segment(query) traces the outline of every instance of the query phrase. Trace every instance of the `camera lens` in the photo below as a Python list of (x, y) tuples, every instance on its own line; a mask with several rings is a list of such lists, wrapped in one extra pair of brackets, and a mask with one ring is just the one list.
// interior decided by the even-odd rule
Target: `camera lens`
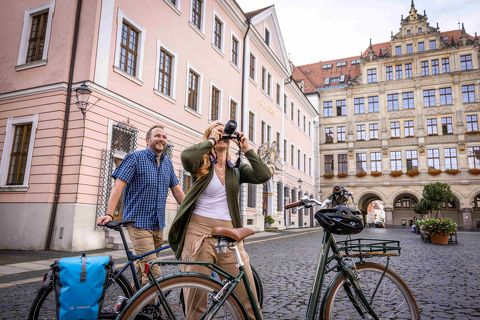
[(232, 135), (235, 131), (237, 127), (237, 122), (234, 120), (230, 120), (225, 124), (224, 129), (224, 133), (227, 135)]

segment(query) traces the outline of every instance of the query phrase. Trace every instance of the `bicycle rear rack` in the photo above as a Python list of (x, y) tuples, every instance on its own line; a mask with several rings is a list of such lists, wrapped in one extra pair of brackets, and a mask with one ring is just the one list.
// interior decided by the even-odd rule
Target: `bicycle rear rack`
[(371, 239), (361, 238), (356, 239), (351, 239), (343, 241), (338, 241), (337, 244), (339, 248), (340, 253), (344, 256), (349, 257), (359, 257), (366, 258), (376, 256), (399, 256), (401, 251), (400, 242), (401, 241), (393, 240)]

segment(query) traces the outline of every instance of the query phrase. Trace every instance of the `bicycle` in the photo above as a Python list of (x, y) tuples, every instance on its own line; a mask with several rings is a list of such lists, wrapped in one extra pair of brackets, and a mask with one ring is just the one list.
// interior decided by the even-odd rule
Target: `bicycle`
[[(121, 269), (115, 269), (111, 272), (105, 292), (104, 300), (100, 314), (100, 319), (115, 319), (120, 311), (134, 294), (141, 289), (141, 284), (136, 272), (134, 262), (144, 257), (170, 248), (170, 245), (165, 245), (155, 250), (146, 253), (142, 255), (136, 255), (130, 250), (122, 227), (135, 222), (132, 220), (124, 221), (112, 221), (103, 226), (119, 232), (121, 237), (123, 246), (127, 257), (127, 262)], [(48, 273), (44, 275), (43, 284), (36, 295), (30, 309), (28, 319), (34, 320), (41, 319), (56, 319), (56, 309), (55, 292), (53, 286), (53, 271), (51, 268)], [(257, 273), (253, 268), (257, 291), (262, 292), (262, 304), (263, 302), (263, 290), (260, 278)], [(130, 269), (133, 281), (133, 286), (123, 274), (128, 269)]]
[[(308, 304), (306, 319), (411, 319), (416, 320), (420, 319), (419, 310), (413, 294), (399, 275), (389, 268), (390, 257), (401, 255), (399, 241), (371, 239), (348, 239), (336, 242), (333, 234), (353, 234), (364, 228), (362, 219), (353, 217), (360, 213), (358, 209), (344, 206), (344, 199), (330, 208), (326, 207), (341, 198), (333, 196), (336, 192), (345, 199), (349, 196), (353, 199), (352, 195), (344, 188), (335, 189), (331, 197), (323, 202), (303, 197), (300, 201), (286, 205), (286, 209), (297, 207), (296, 211), (314, 206), (321, 206), (314, 216), (324, 229), (321, 251), (315, 273), (314, 281)], [(213, 228), (212, 236), (216, 237), (218, 250), (235, 250), (239, 272), (236, 276), (229, 274), (214, 264), (198, 262), (165, 261), (152, 263), (161, 265), (178, 264), (192, 264), (204, 266), (222, 275), (222, 280), (202, 274), (182, 272), (155, 279), (149, 271), (150, 284), (137, 293), (119, 315), (118, 319), (218, 319), (248, 319), (246, 309), (232, 290), (243, 280), (247, 289), (247, 294), (256, 319), (261, 319), (260, 308), (256, 303), (244, 271), (244, 265), (235, 244), (255, 232), (247, 228), (230, 229), (226, 228)], [(202, 299), (188, 311), (182, 301), (182, 294), (185, 289), (203, 291)], [(342, 229), (332, 229), (331, 218), (346, 217), (352, 220), (345, 226), (339, 225)], [(326, 274), (333, 272), (337, 273), (332, 282), (326, 287), (323, 296), (321, 294)], [(385, 265), (364, 261), (372, 257), (386, 257), (387, 261)], [(197, 306), (201, 312), (201, 316), (193, 315)], [(360, 259), (355, 263), (354, 258)]]

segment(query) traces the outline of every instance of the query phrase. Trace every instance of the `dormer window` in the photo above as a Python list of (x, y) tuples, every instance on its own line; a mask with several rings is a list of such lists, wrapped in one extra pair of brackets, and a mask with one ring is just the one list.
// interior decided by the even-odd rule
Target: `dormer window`
[(436, 40), (430, 40), (429, 42), (429, 46), (430, 50), (435, 50), (436, 48)]
[(264, 40), (268, 47), (270, 44), (270, 33), (268, 29), (266, 27), (265, 30), (265, 36)]
[(321, 67), (324, 69), (328, 69), (332, 68), (332, 64), (325, 64)]
[(336, 65), (337, 67), (341, 67), (346, 66), (347, 62), (345, 61), (340, 61), (342, 62), (337, 62)]
[(355, 59), (357, 60), (352, 60), (351, 63), (351, 65), (359, 64), (360, 63), (360, 59)]
[(402, 53), (402, 47), (399, 45), (398, 44), (395, 48), (396, 55), (401, 55)]
[(422, 27), (418, 27), (418, 33), (422, 33), (423, 32), (423, 28)]

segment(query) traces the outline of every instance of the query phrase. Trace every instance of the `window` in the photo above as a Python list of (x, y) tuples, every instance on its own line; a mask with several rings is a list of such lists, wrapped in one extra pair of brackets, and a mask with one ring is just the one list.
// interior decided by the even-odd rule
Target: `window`
[(280, 85), (278, 84), (276, 84), (276, 104), (279, 105), (280, 105)]
[(291, 159), (291, 165), (294, 166), (294, 151), (295, 149), (293, 143), (291, 146), (291, 153), (290, 151)]
[(221, 51), (223, 51), (223, 23), (216, 15), (214, 21), (213, 39), (213, 43), (215, 47)]
[(366, 162), (366, 153), (357, 153), (356, 156), (356, 173), (365, 172), (367, 171)]
[(471, 103), (475, 102), (475, 88), (473, 84), (469, 85), (462, 85), (462, 91), (463, 103)]
[(324, 64), (322, 67), (322, 69), (328, 69), (332, 68), (332, 64)]
[(238, 67), (239, 63), (239, 56), (238, 52), (239, 48), (239, 41), (236, 37), (232, 35), (231, 61), (234, 65)]
[(249, 73), (250, 79), (255, 80), (255, 75), (256, 59), (254, 55), (250, 53), (250, 58)]
[(284, 114), (287, 114), (287, 99), (288, 99), (286, 94), (284, 94), (284, 98), (283, 103)]
[(311, 136), (311, 123), (312, 122), (308, 121), (308, 134), (310, 138)]
[(370, 124), (369, 125), (369, 137), (371, 140), (374, 139), (378, 139), (378, 123), (372, 123)]
[(33, 153), (33, 149), (38, 121), (38, 115), (15, 118), (7, 118), (6, 125), (6, 131), (0, 167), (0, 186), (17, 186), (28, 187), (31, 163)]
[(337, 128), (337, 142), (344, 142), (346, 141), (345, 130), (345, 126), (340, 126), (338, 127)]
[(435, 90), (433, 89), (429, 89), (427, 90), (423, 90), (424, 106), (425, 107), (431, 107), (435, 106)]
[(451, 71), (450, 70), (449, 58), (442, 58), (442, 71), (443, 73), (447, 73)]
[(122, 26), (122, 32), (120, 48), (120, 59), (119, 68), (123, 71), (132, 76), (137, 77), (137, 70), (139, 47), (138, 41), (140, 32), (130, 24), (124, 20)]
[(264, 40), (267, 46), (271, 45), (270, 44), (270, 33), (268, 29), (266, 27), (265, 30), (265, 35)]
[(467, 148), (468, 154), (468, 163), (469, 169), (480, 169), (480, 146), (472, 146), (474, 147), (469, 147)]
[(402, 47), (399, 45), (398, 44), (395, 48), (395, 54), (397, 55), (401, 55), (402, 53)]
[(342, 62), (337, 62), (336, 65), (337, 67), (341, 67), (346, 66), (347, 62), (345, 61), (340, 61)]
[(334, 170), (334, 162), (333, 155), (325, 155), (324, 158), (324, 163), (325, 169), (324, 167), (325, 173), (326, 174), (333, 174)]
[(217, 120), (219, 119), (220, 107), (221, 98), (221, 94), (220, 90), (213, 86), (212, 85), (211, 98), (211, 105), (210, 120)]
[(434, 59), (432, 60), (431, 61), (431, 71), (432, 75), (438, 75), (440, 73), (439, 70), (439, 61), (438, 59)]
[(412, 120), (405, 120), (404, 123), (404, 136), (407, 137), (413, 137), (414, 135), (414, 121)]
[(297, 113), (297, 125), (300, 129), (300, 124), (301, 120), (300, 120), (301, 118), (300, 111), (298, 108)]
[(391, 171), (400, 171), (402, 170), (402, 166), (401, 161), (402, 161), (401, 156), (401, 151), (391, 151), (390, 154), (390, 161)]
[(332, 127), (329, 127), (325, 128), (325, 143), (333, 143), (333, 129)]
[(256, 208), (256, 192), (257, 186), (254, 184), (248, 184), (247, 193), (247, 207), (252, 208)]
[(351, 61), (351, 65), (360, 64), (360, 59), (356, 59)]
[(393, 66), (386, 66), (386, 80), (393, 80)]
[(254, 141), (254, 133), (255, 115), (250, 110), (249, 113), (249, 130), (248, 128), (249, 139), (250, 141)]
[(339, 116), (345, 116), (347, 115), (346, 104), (346, 100), (344, 99), (340, 99), (342, 100), (336, 100), (336, 110), (337, 108), (336, 115)]
[(456, 170), (458, 169), (457, 158), (457, 153), (456, 148), (446, 148), (444, 149), (445, 161), (445, 169), (448, 170)]
[(323, 104), (323, 116), (326, 117), (332, 117), (333, 115), (333, 106), (332, 101), (324, 101)]
[(367, 81), (368, 83), (372, 83), (377, 82), (377, 76), (376, 69), (368, 69), (367, 72)]
[(435, 50), (436, 48), (436, 40), (430, 40), (429, 43), (429, 49), (431, 50)]
[(281, 182), (277, 182), (277, 211), (282, 211), (283, 209), (283, 205), (284, 193), (283, 195), (284, 188), (282, 183)]
[(188, 87), (188, 99), (187, 106), (195, 111), (199, 112), (199, 81), (200, 77), (196, 72), (191, 69), (189, 70)]
[(309, 176), (313, 175), (312, 174), (312, 160), (309, 156), (308, 163), (309, 163), (308, 172)]
[(414, 93), (412, 92), (403, 92), (402, 95), (403, 105), (403, 109), (414, 109)]
[(398, 98), (398, 94), (387, 94), (387, 103), (388, 111), (394, 111), (399, 109)]
[(43, 53), (45, 46), (45, 40), (49, 14), (49, 10), (45, 10), (31, 15), (31, 26), (30, 35), (28, 41), (28, 46), (26, 58), (26, 63), (35, 62), (33, 61), (43, 60)]
[(266, 123), (263, 121), (261, 121), (261, 144), (264, 144), (265, 142), (265, 131)]
[(440, 93), (440, 105), (450, 105), (453, 103), (452, 100), (452, 92), (451, 87), (447, 87), (445, 88), (441, 88), (439, 89)]
[(424, 51), (424, 42), (419, 42), (418, 45), (418, 51), (420, 52)]
[(159, 66), (158, 87), (158, 91), (168, 96), (172, 96), (171, 87), (172, 89), (172, 73), (173, 59), (173, 55), (168, 52), (163, 48), (160, 49)]
[(437, 119), (435, 118), (429, 118), (431, 119), (427, 119), (427, 135), (436, 135), (438, 134), (437, 129)]
[(418, 161), (417, 150), (406, 150), (406, 167), (407, 171), (411, 170), (414, 168), (418, 168)]
[(277, 149), (278, 153), (280, 150), (280, 140), (281, 142), (280, 133), (278, 132), (276, 132), (276, 138), (275, 142)]
[(236, 101), (232, 100), (230, 100), (230, 118), (228, 119), (235, 120), (237, 119), (237, 113), (238, 105)]
[(429, 74), (429, 62), (427, 61), (421, 61), (421, 75), (424, 76), (428, 76)]
[(338, 173), (341, 174), (347, 174), (348, 172), (348, 165), (347, 154), (338, 154)]
[(364, 100), (364, 98), (362, 97), (360, 98), (354, 98), (354, 113), (357, 114), (361, 114), (365, 113)]
[(270, 97), (271, 95), (271, 88), (272, 78), (270, 73), (267, 73), (267, 93)]
[(467, 132), (474, 132), (478, 131), (478, 120), (477, 115), (468, 115), (466, 116)]
[(412, 70), (412, 64), (410, 63), (406, 63), (405, 66), (405, 78), (407, 79), (412, 78), (413, 75)]
[(368, 103), (369, 111), (370, 113), (379, 112), (379, 101), (378, 96), (369, 96), (368, 99)]
[(439, 149), (437, 148), (433, 148), (435, 149), (427, 149), (427, 164), (429, 168), (440, 169), (440, 162)]
[(306, 116), (303, 116), (303, 132), (306, 133)]
[(403, 66), (401, 65), (396, 65), (395, 68), (395, 74), (396, 80), (401, 80), (403, 77)]
[(444, 117), (441, 119), (442, 127), (442, 134), (445, 135), (453, 134), (453, 129), (452, 118), (450, 117)]
[(370, 161), (371, 171), (381, 172), (382, 171), (381, 166), (381, 160), (382, 162), (381, 153), (379, 152), (371, 152), (370, 155)]
[(290, 117), (293, 122), (294, 118), (294, 104), (292, 101), (291, 106), (291, 111), (290, 116), (292, 117)]
[(192, 23), (198, 30), (202, 30), (203, 9), (203, 0), (192, 0), (192, 8), (191, 21)]
[(261, 87), (263, 91), (265, 91), (266, 85), (266, 70), (263, 66), (262, 68), (261, 77)]
[(358, 124), (360, 125), (356, 125), (357, 140), (366, 140), (366, 137), (365, 124)]
[(472, 65), (472, 58), (470, 54), (466, 55), (461, 55), (460, 58), (461, 69), (462, 71), (467, 70), (472, 70), (473, 66)]
[(409, 43), (411, 44), (407, 44), (406, 46), (407, 54), (412, 54), (413, 52), (413, 44)]
[(287, 149), (288, 143), (286, 139), (284, 139), (283, 150), (283, 159), (285, 162), (286, 164), (287, 160)]
[(400, 136), (400, 122), (398, 121), (392, 121), (391, 123), (390, 121), (390, 126), (391, 132), (390, 130), (391, 138), (399, 138)]
[(422, 27), (418, 27), (418, 33), (422, 33), (423, 31)]
[(297, 153), (297, 169), (300, 170), (301, 170), (301, 152), (298, 148)]

